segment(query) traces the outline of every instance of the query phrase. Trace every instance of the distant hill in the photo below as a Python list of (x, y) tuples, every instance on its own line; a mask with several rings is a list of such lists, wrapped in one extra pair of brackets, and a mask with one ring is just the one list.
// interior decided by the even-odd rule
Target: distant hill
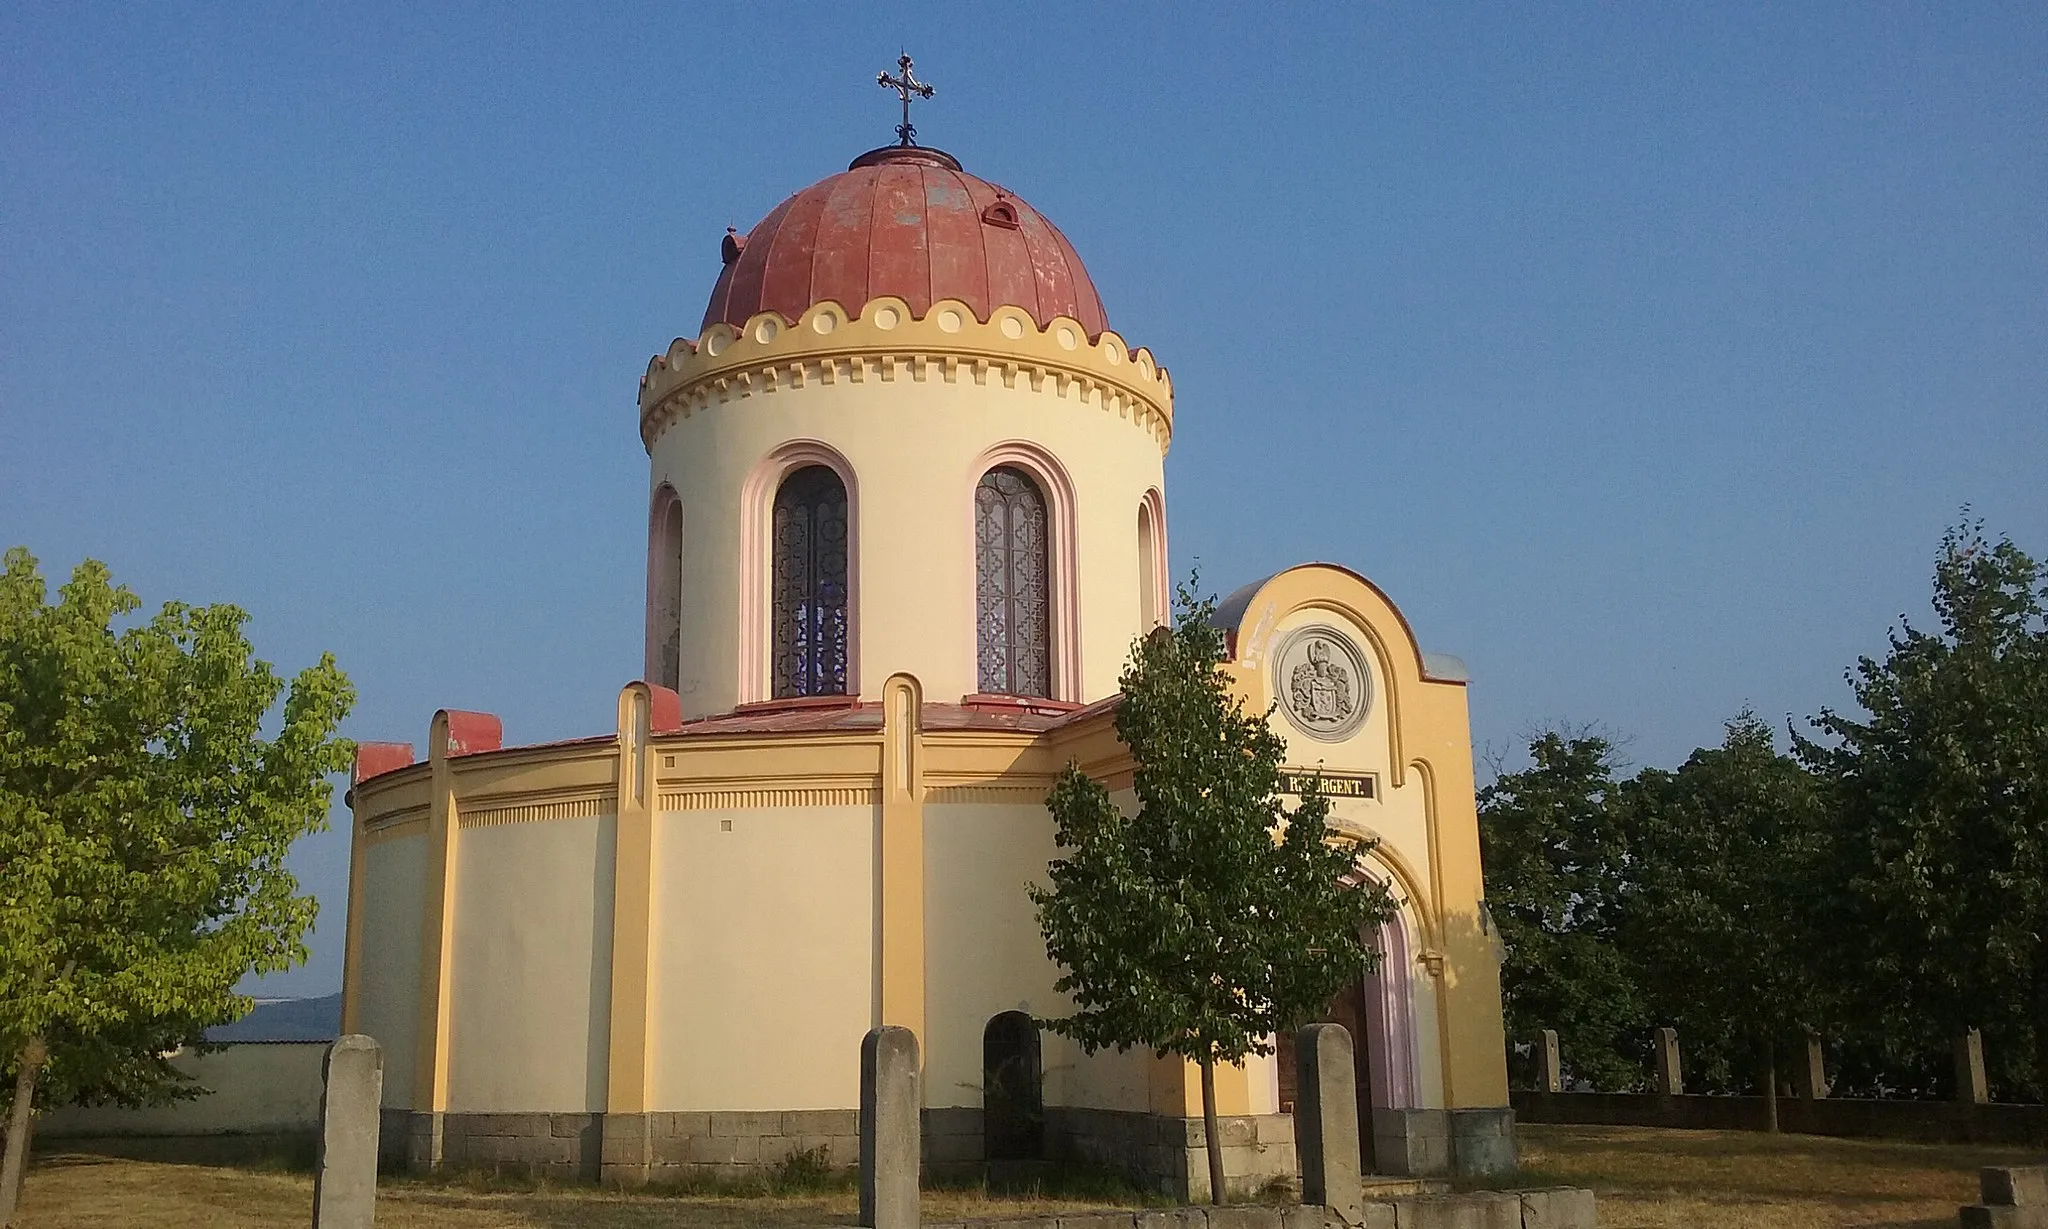
[(288, 1041), (330, 1041), (339, 1034), (342, 995), (336, 994), (314, 998), (259, 1000), (253, 1010), (239, 1020), (207, 1030), (206, 1039), (217, 1042)]

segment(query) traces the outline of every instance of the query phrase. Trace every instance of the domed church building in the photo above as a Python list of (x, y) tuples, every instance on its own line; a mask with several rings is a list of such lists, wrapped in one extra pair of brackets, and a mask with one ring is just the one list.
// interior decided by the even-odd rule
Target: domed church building
[[(914, 1029), (924, 1057), (926, 1163), (934, 1170), (1037, 1157), (1112, 1165), (1184, 1198), (1207, 1195), (1197, 1068), (1143, 1051), (1089, 1055), (1032, 1023), (1065, 1011), (1026, 890), (1058, 855), (1045, 796), (1071, 760), (1134, 806), (1131, 759), (1112, 728), (1119, 674), (1134, 638), (1169, 617), (1164, 457), (1178, 426), (1167, 368), (1115, 331), (1075, 246), (1027, 201), (904, 135), (782, 201), (744, 237), (728, 232), (701, 326), (652, 360), (639, 387), (639, 435), (648, 455), (646, 637), (642, 677), (619, 692), (616, 729), (572, 741), (510, 746), (490, 714), (435, 713), (421, 758), (405, 743), (362, 744), (356, 763), (342, 1028), (375, 1036), (385, 1051), (383, 1147), (410, 1166), (505, 1165), (632, 1184), (703, 1171), (738, 1177), (808, 1149), (854, 1164), (860, 1039), (879, 1023)], [(1483, 900), (1464, 671), (1456, 659), (1424, 652), (1398, 609), (1369, 580), (1343, 567), (1313, 562), (1242, 586), (1221, 604), (1235, 686), (1249, 706), (1273, 709), (1295, 766), (1324, 771), (1338, 834), (1379, 838), (1354, 873), (1392, 885), (1400, 913), (1374, 940), (1386, 958), (1330, 1006), (1356, 1040), (1366, 1170), (1392, 1174), (1495, 1170), (1513, 1162), (1496, 949)], [(1217, 1074), (1229, 1182), (1248, 1191), (1295, 1170), (1292, 1059), (1286, 1049)]]

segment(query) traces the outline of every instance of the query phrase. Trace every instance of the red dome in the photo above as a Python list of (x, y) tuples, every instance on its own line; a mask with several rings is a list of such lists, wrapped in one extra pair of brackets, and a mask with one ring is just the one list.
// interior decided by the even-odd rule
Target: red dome
[(728, 237), (725, 264), (704, 315), (704, 328), (721, 319), (738, 329), (755, 313), (773, 309), (792, 321), (817, 302), (832, 300), (856, 315), (877, 296), (899, 296), (920, 319), (937, 299), (959, 299), (985, 322), (994, 308), (1009, 305), (1028, 311), (1042, 328), (1061, 315), (1075, 319), (1092, 338), (1108, 326), (1100, 300), (1076, 252), (1059, 230), (1026, 203), (963, 170), (949, 154), (921, 147), (886, 147), (861, 155), (845, 172), (826, 178), (783, 201), (739, 243)]

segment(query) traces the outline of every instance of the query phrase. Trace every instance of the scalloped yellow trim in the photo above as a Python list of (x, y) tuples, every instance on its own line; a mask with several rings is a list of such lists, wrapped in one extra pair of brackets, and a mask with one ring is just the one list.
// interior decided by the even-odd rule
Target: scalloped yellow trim
[(832, 300), (815, 304), (793, 323), (773, 310), (757, 314), (741, 329), (716, 321), (694, 341), (680, 338), (651, 360), (640, 389), (641, 435), (649, 447), (669, 421), (728, 400), (808, 384), (898, 379), (986, 382), (992, 377), (1012, 386), (1023, 377), (1035, 391), (1051, 380), (1055, 392), (1118, 413), (1156, 437), (1163, 453), (1171, 442), (1172, 382), (1147, 348), (1131, 349), (1120, 335), (1108, 329), (1091, 341), (1081, 323), (1062, 315), (1040, 330), (1028, 311), (999, 306), (984, 323), (959, 299), (938, 300), (922, 318), (914, 317), (903, 299), (885, 295), (869, 302), (857, 318)]

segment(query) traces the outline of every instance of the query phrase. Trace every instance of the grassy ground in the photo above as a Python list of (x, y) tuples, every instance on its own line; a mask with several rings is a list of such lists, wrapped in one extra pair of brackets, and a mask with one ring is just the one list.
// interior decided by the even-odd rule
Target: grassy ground
[[(1957, 1205), (1975, 1201), (1978, 1166), (2038, 1162), (2042, 1155), (2013, 1149), (1937, 1146), (1729, 1132), (1687, 1132), (1632, 1128), (1529, 1126), (1521, 1129), (1525, 1170), (1511, 1185), (1585, 1185), (1597, 1191), (1601, 1226), (1703, 1229), (1898, 1229), (1955, 1225)], [(700, 1192), (614, 1193), (587, 1188), (456, 1178), (441, 1180), (391, 1179), (381, 1189), (377, 1216), (381, 1229), (722, 1229), (746, 1225), (777, 1229), (854, 1223), (857, 1205), (851, 1189), (749, 1196)], [(177, 1164), (55, 1151), (39, 1157), (26, 1187), (23, 1229), (246, 1229), (306, 1223), (312, 1179), (301, 1170), (257, 1164)], [(977, 1188), (926, 1192), (926, 1220), (1035, 1214), (1131, 1202), (1135, 1197), (1105, 1185), (1031, 1197), (993, 1196)]]
[(2048, 1159), (2038, 1152), (1982, 1146), (1944, 1146), (1760, 1133), (1530, 1125), (1520, 1128), (1523, 1168), (1518, 1184), (1585, 1186), (1595, 1190), (1602, 1229), (1679, 1226), (1707, 1229), (1913, 1229), (1956, 1226), (1958, 1205), (1977, 1202), (1977, 1171), (1982, 1166), (2035, 1163)]
[[(835, 1180), (816, 1190), (730, 1192), (703, 1188), (625, 1193), (473, 1174), (420, 1179), (388, 1176), (380, 1181), (376, 1223), (383, 1229), (724, 1229), (746, 1225), (772, 1229), (855, 1224), (858, 1197), (849, 1180)], [(55, 1150), (38, 1157), (25, 1188), (21, 1229), (239, 1229), (304, 1224), (311, 1212), (311, 1175), (288, 1163), (243, 1159), (237, 1164), (189, 1164)], [(926, 1221), (1053, 1214), (1149, 1202), (1121, 1185), (1079, 1174), (1049, 1189), (996, 1194), (976, 1185), (926, 1191), (922, 1203)]]

